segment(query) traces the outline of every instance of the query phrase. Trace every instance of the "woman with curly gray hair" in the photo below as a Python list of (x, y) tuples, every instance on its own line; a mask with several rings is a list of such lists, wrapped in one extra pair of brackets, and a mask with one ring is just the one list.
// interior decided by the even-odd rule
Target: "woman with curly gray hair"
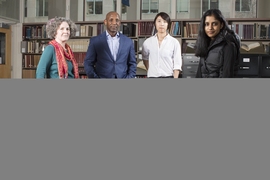
[(67, 43), (70, 37), (76, 36), (75, 35), (77, 28), (74, 22), (69, 19), (62, 17), (56, 17), (51, 19), (47, 22), (46, 29), (47, 34), (50, 39), (52, 39), (46, 47), (42, 54), (36, 70), (36, 79), (51, 78), (57, 78), (61, 79), (72, 78), (79, 78), (78, 64), (70, 47)]

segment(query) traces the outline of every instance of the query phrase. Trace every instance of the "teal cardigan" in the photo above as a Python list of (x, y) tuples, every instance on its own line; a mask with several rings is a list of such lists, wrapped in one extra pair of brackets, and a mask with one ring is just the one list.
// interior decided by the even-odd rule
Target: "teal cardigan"
[[(55, 79), (59, 79), (58, 68), (57, 62), (56, 59), (56, 54), (53, 46), (51, 45), (47, 45), (40, 58), (39, 62), (37, 66), (36, 73), (36, 79), (41, 79), (48, 78)], [(73, 70), (73, 66), (72, 62), (67, 60), (68, 68), (68, 78), (74, 78)]]

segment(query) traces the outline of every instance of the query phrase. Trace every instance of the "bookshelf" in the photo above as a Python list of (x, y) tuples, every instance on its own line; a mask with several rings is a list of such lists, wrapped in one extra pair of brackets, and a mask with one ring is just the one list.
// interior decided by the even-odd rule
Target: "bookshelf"
[[(229, 26), (237, 32), (241, 37), (241, 43), (248, 44), (258, 42), (263, 46), (247, 51), (241, 49), (241, 54), (263, 54), (264, 62), (258, 65), (265, 65), (266, 67), (270, 67), (266, 60), (269, 54), (270, 32), (270, 19), (247, 18), (242, 19), (232, 18), (227, 20)], [(42, 45), (46, 44), (50, 39), (46, 38), (45, 23), (23, 23), (22, 35), (23, 39), (21, 43), (22, 62), (23, 78), (35, 78), (35, 71), (39, 58), (42, 53)], [(136, 78), (145, 78), (147, 73), (142, 64), (141, 54), (142, 46), (144, 40), (154, 34), (155, 30), (152, 20), (136, 20), (132, 21), (124, 20), (121, 23), (120, 31), (133, 40), (137, 59), (137, 73)], [(81, 22), (76, 22), (78, 29), (75, 37), (69, 39), (68, 43), (73, 50), (79, 65), (79, 70), (81, 78), (86, 78), (86, 75), (84, 71), (83, 62), (87, 48), (89, 43), (90, 37), (95, 36), (103, 32), (105, 28), (102, 21), (83, 21)], [(198, 34), (200, 19), (172, 19), (170, 34), (177, 39), (178, 39), (182, 49), (182, 55), (190, 55), (194, 54), (194, 45)], [(185, 63), (183, 60), (183, 71), (185, 68)], [(196, 64), (193, 64), (193, 69), (196, 69)], [(259, 69), (263, 69), (260, 66)]]
[(248, 50), (243, 49), (245, 48), (240, 48), (241, 56), (239, 64), (238, 75), (239, 78), (270, 78), (270, 56), (269, 52), (270, 36), (270, 19), (259, 18), (253, 19), (255, 18), (243, 18), (241, 19), (229, 19), (227, 20), (233, 30), (240, 36), (242, 45), (247, 45), (255, 47)]

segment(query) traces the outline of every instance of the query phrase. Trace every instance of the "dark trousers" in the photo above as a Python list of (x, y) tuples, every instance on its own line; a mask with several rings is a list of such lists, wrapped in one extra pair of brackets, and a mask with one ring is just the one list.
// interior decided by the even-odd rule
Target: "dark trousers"
[(150, 78), (173, 78), (173, 76), (161, 76), (159, 77), (147, 77)]

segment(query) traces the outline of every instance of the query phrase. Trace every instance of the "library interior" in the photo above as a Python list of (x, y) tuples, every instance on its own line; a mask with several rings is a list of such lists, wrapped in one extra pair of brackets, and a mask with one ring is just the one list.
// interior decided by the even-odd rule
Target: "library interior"
[(114, 11), (121, 15), (121, 23), (120, 32), (131, 38), (134, 44), (135, 52), (137, 60), (137, 67), (136, 78), (146, 78), (147, 71), (143, 65), (141, 52), (143, 41), (153, 35), (154, 31), (153, 21), (156, 14), (160, 12), (166, 12), (170, 17), (172, 22), (169, 34), (178, 40), (181, 46), (182, 66), (181, 78), (195, 78), (199, 60), (194, 54), (194, 44), (197, 38), (200, 19), (205, 11), (213, 8), (220, 9), (227, 21), (229, 26), (241, 37), (241, 56), (239, 64), (238, 75), (239, 78), (270, 78), (270, 56), (269, 52), (270, 36), (270, 12), (268, 9), (270, 6), (270, 0), (139, 0), (135, 1), (123, 0), (23, 0), (0, 0), (0, 78), (9, 79), (34, 79), (38, 63), (44, 49), (50, 40), (47, 36), (45, 27), (48, 20), (56, 16), (69, 18), (76, 23), (78, 30), (75, 37), (68, 40), (68, 43), (72, 49), (79, 66), (79, 70), (80, 78), (87, 78), (84, 68), (83, 62), (91, 36), (97, 36), (105, 30), (103, 21), (107, 12)]

